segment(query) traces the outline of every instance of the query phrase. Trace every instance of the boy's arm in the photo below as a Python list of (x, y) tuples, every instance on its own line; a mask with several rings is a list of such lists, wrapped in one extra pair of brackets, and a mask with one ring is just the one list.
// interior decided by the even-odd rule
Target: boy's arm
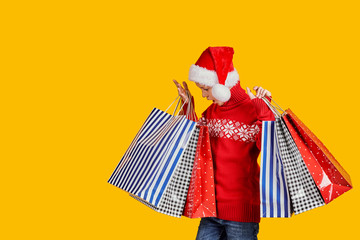
[[(264, 121), (262, 120), (273, 121), (275, 120), (275, 118), (273, 113), (270, 109), (262, 99), (258, 98), (253, 98), (252, 101), (255, 107), (258, 118), (258, 120)], [(266, 96), (266, 99), (270, 101), (268, 102), (271, 102), (271, 95), (270, 97)]]
[[(262, 121), (275, 121), (274, 113), (273, 113), (262, 99), (258, 98), (253, 98), (252, 101), (255, 107), (258, 119), (256, 123), (260, 130), (256, 137), (256, 146), (257, 146), (259, 150), (261, 150), (261, 146), (262, 126)], [(271, 97), (266, 97), (271, 103)]]

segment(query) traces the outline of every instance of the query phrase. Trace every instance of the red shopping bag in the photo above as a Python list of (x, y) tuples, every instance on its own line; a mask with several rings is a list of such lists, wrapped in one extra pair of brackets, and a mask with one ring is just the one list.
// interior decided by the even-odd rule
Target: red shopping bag
[(215, 187), (214, 185), (213, 162), (211, 152), (210, 141), (209, 134), (207, 126), (199, 126), (200, 130), (196, 152), (195, 157), (193, 168), (192, 176), (190, 182), (186, 201), (183, 213), (184, 216), (191, 218), (216, 217)]
[(299, 150), (307, 167), (315, 182), (326, 204), (327, 204), (336, 198), (352, 188), (351, 180), (349, 175), (319, 139), (308, 129), (290, 109), (287, 109), (283, 118)]

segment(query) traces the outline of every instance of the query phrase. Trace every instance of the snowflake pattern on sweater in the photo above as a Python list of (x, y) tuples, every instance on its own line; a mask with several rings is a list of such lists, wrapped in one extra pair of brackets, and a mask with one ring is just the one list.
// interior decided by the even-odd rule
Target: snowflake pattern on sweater
[(209, 133), (211, 137), (217, 137), (230, 139), (235, 141), (252, 142), (256, 142), (256, 136), (260, 131), (259, 127), (255, 124), (250, 125), (240, 122), (228, 119), (211, 119), (207, 120), (203, 117), (199, 119), (198, 125), (207, 125), (209, 129)]

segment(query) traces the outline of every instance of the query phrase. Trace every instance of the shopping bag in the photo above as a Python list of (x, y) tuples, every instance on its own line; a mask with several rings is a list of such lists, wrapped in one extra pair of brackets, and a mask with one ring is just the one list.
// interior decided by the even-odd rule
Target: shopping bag
[(308, 169), (312, 176), (326, 204), (327, 204), (336, 198), (352, 188), (351, 184), (351, 180), (349, 175), (324, 145), (301, 121), (290, 109), (285, 110), (284, 120), (304, 160)]
[(298, 214), (324, 205), (324, 202), (318, 189), (308, 170), (300, 153), (285, 124), (281, 118), (276, 118), (276, 127), (281, 157), (285, 171), (291, 199), (293, 209), (295, 214)]
[(285, 123), (282, 115), (277, 110), (266, 98), (262, 98), (269, 107), (275, 113), (276, 132), (278, 140), (280, 153), (284, 169), (290, 196), (292, 208), (295, 214), (297, 214), (325, 205), (324, 201), (312, 177), (306, 166), (301, 154), (298, 149)]
[(289, 194), (282, 162), (278, 144), (275, 126), (275, 121), (262, 121), (262, 128), (261, 151), (260, 180), (260, 190), (261, 210), (260, 208), (261, 217), (282, 218), (286, 218), (291, 217), (292, 214)]
[(197, 145), (193, 169), (190, 184), (188, 191), (185, 205), (183, 215), (190, 218), (215, 217), (217, 216), (216, 209), (215, 192), (214, 177), (213, 166), (213, 162), (211, 152), (210, 140), (208, 128), (207, 126), (197, 126), (200, 128), (199, 139)]
[(153, 206), (158, 207), (174, 173), (177, 165), (182, 156), (195, 128), (196, 122), (188, 120), (185, 116), (174, 115), (177, 108), (175, 108), (173, 115), (167, 113), (159, 109), (154, 108), (137, 134), (112, 174), (108, 181), (111, 184), (140, 198)]
[(169, 185), (164, 192), (164, 195), (162, 200), (157, 207), (154, 206), (143, 200), (137, 196), (130, 194), (130, 196), (141, 202), (152, 209), (158, 212), (171, 216), (177, 217), (181, 217), (184, 207), (187, 195), (192, 172), (200, 129), (196, 127), (186, 148), (175, 169), (173, 175), (169, 181)]

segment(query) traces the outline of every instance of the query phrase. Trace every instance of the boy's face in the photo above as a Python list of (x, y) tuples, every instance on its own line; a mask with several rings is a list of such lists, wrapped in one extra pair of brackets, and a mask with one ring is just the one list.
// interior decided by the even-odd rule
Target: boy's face
[(200, 88), (202, 92), (202, 97), (206, 98), (221, 106), (222, 104), (223, 106), (224, 102), (222, 102), (214, 98), (212, 94), (212, 87), (207, 86), (202, 84), (196, 83), (196, 86)]

